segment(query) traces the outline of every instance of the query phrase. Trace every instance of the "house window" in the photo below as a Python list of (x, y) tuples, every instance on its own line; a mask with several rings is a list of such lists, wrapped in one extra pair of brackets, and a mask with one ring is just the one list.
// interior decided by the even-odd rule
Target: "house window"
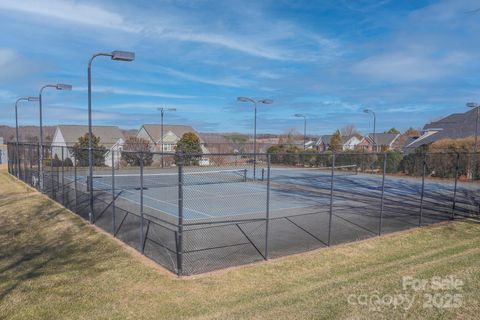
[(170, 144), (164, 144), (163, 147), (163, 151), (172, 151), (172, 145)]

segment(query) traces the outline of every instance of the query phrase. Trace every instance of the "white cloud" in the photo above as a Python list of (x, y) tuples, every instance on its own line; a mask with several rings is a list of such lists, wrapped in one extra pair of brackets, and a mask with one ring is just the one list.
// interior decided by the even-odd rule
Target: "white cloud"
[[(86, 26), (108, 28), (137, 34), (154, 39), (162, 39), (211, 45), (221, 47), (253, 56), (274, 60), (289, 61), (312, 61), (338, 55), (338, 45), (336, 41), (299, 28), (286, 22), (269, 23), (264, 25), (260, 22), (256, 22), (265, 32), (246, 35), (242, 33), (229, 33), (222, 30), (213, 30), (203, 25), (196, 25), (188, 19), (188, 13), (176, 13), (178, 19), (172, 19), (165, 8), (160, 16), (156, 15), (152, 19), (149, 12), (129, 12), (125, 14), (113, 11), (99, 5), (79, 3), (69, 0), (51, 0), (45, 1), (25, 0), (21, 1), (13, 0), (1, 0), (0, 9), (15, 11)], [(288, 47), (290, 42), (295, 51)], [(250, 23), (245, 25), (251, 27)]]
[(30, 75), (36, 73), (39, 69), (39, 67), (33, 63), (24, 59), (17, 54), (14, 50), (7, 48), (0, 48), (0, 83), (7, 82), (5, 83), (10, 83), (28, 73)]
[[(179, 99), (190, 99), (195, 98), (195, 96), (189, 95), (184, 95), (168, 93), (157, 91), (150, 91), (129, 89), (114, 87), (96, 86), (91, 88), (93, 92), (102, 93), (112, 94), (127, 95), (135, 96), (154, 97), (168, 98)], [(74, 87), (73, 91), (87, 91), (87, 87)]]
[(46, 1), (24, 0), (20, 1), (12, 0), (2, 0), (0, 3), (0, 9), (18, 11), (46, 17), (63, 20), (70, 22), (93, 26), (110, 28), (133, 32), (138, 31), (135, 27), (127, 23), (123, 16), (92, 4), (84, 4), (77, 2), (66, 0), (50, 0)]
[(254, 84), (250, 81), (231, 76), (222, 78), (214, 79), (200, 76), (180, 71), (171, 68), (165, 67), (158, 67), (159, 71), (176, 77), (194, 82), (229, 87), (248, 87)]
[(11, 102), (15, 99), (17, 98), (16, 95), (9, 91), (0, 89), (0, 101)]
[(353, 66), (353, 71), (376, 79), (392, 82), (432, 81), (439, 80), (448, 76), (459, 72), (468, 60), (467, 54), (460, 52), (451, 52), (437, 58), (433, 53), (421, 50), (408, 50), (401, 52), (391, 52), (370, 57)]

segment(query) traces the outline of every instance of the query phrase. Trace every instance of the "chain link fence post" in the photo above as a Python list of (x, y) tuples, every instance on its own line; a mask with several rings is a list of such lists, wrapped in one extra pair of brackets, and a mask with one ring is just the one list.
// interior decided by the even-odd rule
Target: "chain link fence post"
[(143, 152), (140, 152), (140, 216), (141, 214), (140, 229), (141, 233), (140, 244), (141, 248), (140, 249), (141, 253), (144, 254), (144, 201), (144, 157)]
[(183, 177), (184, 155), (182, 151), (177, 152), (178, 177), (178, 222), (177, 245), (177, 273), (180, 277), (183, 273), (183, 213)]
[(20, 159), (19, 152), (19, 143), (16, 144), (15, 159), (15, 164), (16, 170), (15, 174), (18, 180), (19, 179), (20, 179), (19, 169), (20, 163), (19, 157)]
[(37, 185), (37, 189), (42, 192), (41, 186), (40, 181), (41, 183), (40, 176), (40, 143), (37, 143)]
[[(56, 190), (55, 186), (54, 172), (53, 168), (54, 164), (53, 157), (50, 158), (50, 174), (51, 180), (52, 198), (55, 199), (56, 199)], [(51, 147), (51, 152), (52, 156), (53, 156), (53, 147)]]
[(62, 203), (65, 207), (65, 191), (64, 170), (64, 147), (61, 147), (61, 174), (62, 192)]
[(27, 157), (26, 146), (24, 143), (22, 147), (23, 155), (22, 159), (23, 167), (23, 180), (26, 184), (27, 180), (27, 161), (26, 163)]
[[(270, 179), (271, 159), (271, 155), (267, 153), (267, 179), (266, 210), (266, 219), (265, 240), (265, 251), (264, 255), (265, 260), (268, 260), (269, 254), (268, 247), (269, 249), (269, 230), (270, 208)], [(263, 179), (263, 170), (262, 172), (262, 181)]]
[(382, 180), (381, 199), (381, 208), (379, 220), (379, 226), (378, 235), (380, 236), (382, 232), (383, 223), (384, 205), (385, 184), (385, 180), (387, 164), (387, 154), (385, 151), (384, 155), (383, 168)]
[(422, 165), (422, 179), (421, 194), (420, 209), (419, 222), (419, 226), (422, 226), (423, 215), (423, 211), (424, 193), (425, 182), (426, 168), (426, 162), (427, 154), (425, 153), (423, 158)]
[(88, 150), (87, 148), (88, 156), (89, 172), (87, 176), (87, 189), (89, 193), (89, 222), (92, 224), (96, 223), (95, 222), (94, 209), (94, 203), (93, 182), (93, 174), (95, 163), (95, 157), (94, 150), (89, 146)]
[(452, 202), (452, 208), (451, 219), (452, 221), (455, 217), (456, 201), (457, 188), (458, 182), (458, 174), (460, 157), (460, 153), (457, 153), (455, 168), (455, 175), (454, 190)]
[(29, 181), (31, 186), (33, 185), (32, 176), (33, 172), (32, 159), (33, 157), (32, 146), (33, 145), (29, 144), (29, 176)]
[(334, 183), (334, 176), (335, 164), (336, 156), (334, 152), (332, 155), (332, 160), (331, 177), (330, 196), (329, 218), (328, 233), (328, 240), (327, 245), (330, 246), (331, 242), (331, 231), (332, 225), (333, 207), (333, 203)]
[(112, 169), (112, 215), (112, 234), (115, 238), (116, 236), (116, 220), (115, 222), (116, 217), (115, 198), (116, 198), (115, 191), (115, 150), (112, 150), (112, 159), (111, 163)]
[(72, 160), (74, 168), (74, 196), (75, 208), (75, 212), (78, 213), (78, 204), (77, 181), (77, 158), (76, 160), (74, 156)]

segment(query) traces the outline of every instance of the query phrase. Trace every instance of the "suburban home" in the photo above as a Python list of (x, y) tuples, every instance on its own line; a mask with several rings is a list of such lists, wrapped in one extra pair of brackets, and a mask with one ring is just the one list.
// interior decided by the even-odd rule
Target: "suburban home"
[(404, 152), (408, 154), (417, 148), (425, 145), (429, 145), (439, 140), (446, 139), (460, 139), (469, 137), (475, 135), (476, 111), (477, 110), (473, 109), (467, 112), (452, 114), (437, 121), (430, 122), (423, 127), (422, 134), (418, 137), (410, 139), (407, 142), (404, 147)]
[(398, 134), (388, 133), (374, 133), (376, 134), (370, 133), (359, 142), (358, 148), (365, 151), (373, 152), (377, 152), (389, 150), (394, 150), (399, 149), (397, 142), (398, 138), (402, 135)]
[[(205, 146), (205, 142), (202, 138), (191, 126), (185, 125), (163, 125), (163, 153), (175, 153), (177, 143), (185, 133), (191, 132), (195, 134), (199, 137), (202, 151), (202, 154), (208, 154), (210, 153)], [(159, 153), (161, 152), (162, 140), (162, 126), (157, 124), (143, 124), (137, 132), (136, 137), (149, 141), (151, 147), (151, 151)], [(200, 162), (201, 165), (209, 165), (208, 158), (203, 158)], [(154, 155), (154, 160), (158, 159), (158, 155)]]
[[(356, 135), (353, 135), (349, 136), (342, 136), (341, 139), (341, 147), (342, 151), (346, 151), (355, 150), (360, 142), (361, 141)], [(331, 144), (331, 140), (333, 135), (322, 135), (316, 143), (316, 149), (319, 151), (325, 151), (330, 150)]]
[[(56, 127), (52, 142), (52, 156), (57, 156), (60, 160), (62, 156), (62, 147), (69, 147), (64, 149), (63, 157), (72, 159), (74, 161), (74, 156), (69, 148), (73, 147), (78, 141), (78, 139), (88, 133), (88, 126), (84, 125), (60, 125)], [(92, 134), (101, 139), (99, 143), (107, 149), (105, 156), (105, 165), (110, 166), (112, 165), (112, 151), (121, 151), (125, 140), (123, 134), (119, 128), (115, 126), (92, 126)], [(120, 160), (120, 157), (116, 157), (115, 164)]]
[(307, 150), (311, 150), (315, 148), (316, 142), (317, 141), (311, 140), (307, 140), (305, 144), (305, 149)]

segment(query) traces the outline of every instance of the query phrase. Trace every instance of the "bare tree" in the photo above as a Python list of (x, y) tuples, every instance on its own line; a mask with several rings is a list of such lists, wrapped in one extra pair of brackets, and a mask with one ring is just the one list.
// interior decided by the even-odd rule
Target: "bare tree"
[(360, 135), (359, 131), (356, 128), (354, 124), (349, 124), (345, 126), (341, 128), (340, 127), (340, 132), (341, 136), (347, 136)]
[(289, 128), (284, 134), (280, 136), (279, 140), (279, 144), (289, 145), (294, 143), (297, 140), (301, 140), (303, 136), (299, 133), (297, 129), (293, 128)]

